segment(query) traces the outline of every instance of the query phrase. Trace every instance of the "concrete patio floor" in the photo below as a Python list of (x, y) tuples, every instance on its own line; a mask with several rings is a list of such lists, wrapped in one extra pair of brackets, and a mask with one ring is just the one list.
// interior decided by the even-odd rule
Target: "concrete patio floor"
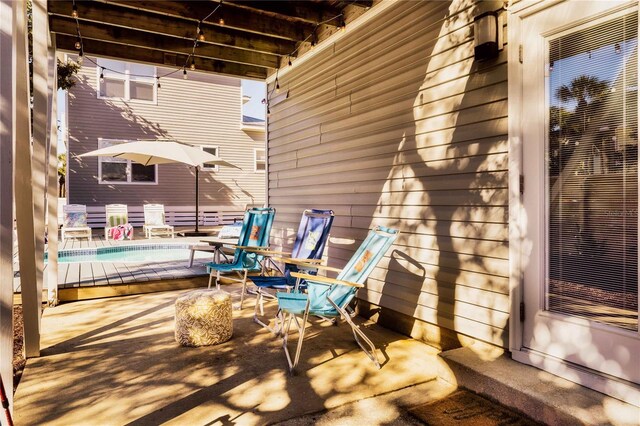
[[(377, 396), (386, 397), (366, 410), (370, 419), (378, 419), (373, 424), (403, 423), (403, 415), (394, 403), (396, 393), (407, 404), (415, 404), (446, 396), (455, 388), (437, 380), (439, 359), (435, 348), (369, 323), (364, 324), (365, 331), (376, 344), (383, 367), (379, 371), (355, 343), (347, 325), (335, 327), (314, 319), (307, 335), (297, 376), (289, 376), (279, 339), (252, 321), (252, 299), (244, 311), (234, 311), (234, 335), (230, 341), (216, 346), (196, 348), (181, 347), (174, 340), (174, 300), (187, 290), (165, 292), (76, 302), (45, 309), (42, 320), (42, 356), (29, 360), (16, 393), (14, 409), (16, 424), (114, 424), (182, 424), (199, 425), (230, 424), (264, 424), (285, 421), (336, 407), (343, 407)], [(224, 286), (236, 297), (239, 287)], [(267, 313), (274, 315), (273, 303)]]

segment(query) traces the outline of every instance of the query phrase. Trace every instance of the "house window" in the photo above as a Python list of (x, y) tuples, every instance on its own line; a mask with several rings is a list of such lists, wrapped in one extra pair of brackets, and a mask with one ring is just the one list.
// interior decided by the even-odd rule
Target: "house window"
[[(157, 184), (157, 165), (147, 166), (133, 162), (129, 160), (110, 157), (99, 157), (98, 166), (98, 178), (100, 183), (117, 184)], [(123, 143), (132, 142), (127, 140), (121, 140), (99, 139), (98, 144), (99, 148), (103, 148)]]
[[(218, 146), (206, 145), (200, 147), (202, 150), (218, 157), (219, 155), (219, 150)], [(201, 167), (202, 172), (203, 171), (216, 172), (220, 169), (217, 165), (204, 163)]]
[(257, 172), (264, 172), (266, 169), (266, 162), (265, 149), (254, 149), (254, 171)]
[[(103, 99), (116, 99), (133, 100), (147, 102), (155, 102), (157, 94), (156, 78), (156, 68), (151, 66), (104, 59), (98, 59), (97, 75), (98, 77), (98, 98)], [(101, 72), (103, 77), (102, 82), (100, 78)]]

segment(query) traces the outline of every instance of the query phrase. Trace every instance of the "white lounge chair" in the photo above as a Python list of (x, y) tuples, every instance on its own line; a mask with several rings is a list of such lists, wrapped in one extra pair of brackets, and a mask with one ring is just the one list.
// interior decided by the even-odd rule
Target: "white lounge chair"
[(164, 205), (160, 204), (144, 204), (144, 216), (145, 222), (143, 226), (143, 230), (145, 234), (145, 238), (151, 239), (154, 236), (170, 235), (173, 239), (175, 236), (174, 231), (174, 227), (165, 223), (165, 212)]
[[(105, 206), (106, 225), (105, 228), (105, 240), (109, 240), (110, 233), (111, 229), (115, 228), (121, 225), (128, 225), (128, 213), (127, 206), (123, 204), (110, 204)], [(133, 239), (133, 233), (132, 231), (128, 239)]]
[(91, 242), (92, 234), (91, 228), (87, 224), (87, 214), (85, 205), (73, 204), (68, 204), (63, 207), (64, 214), (63, 225), (61, 229), (61, 242), (70, 237), (79, 238), (87, 238)]

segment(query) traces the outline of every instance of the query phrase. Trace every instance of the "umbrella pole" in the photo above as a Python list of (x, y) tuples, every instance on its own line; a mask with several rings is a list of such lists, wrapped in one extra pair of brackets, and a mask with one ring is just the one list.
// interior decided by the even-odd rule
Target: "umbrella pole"
[(199, 231), (199, 171), (198, 166), (195, 166), (195, 209), (196, 215), (195, 232), (198, 233)]
[(205, 231), (200, 233), (199, 226), (199, 170), (198, 166), (194, 166), (195, 172), (195, 231), (185, 231), (180, 234), (186, 236), (201, 236), (210, 235)]

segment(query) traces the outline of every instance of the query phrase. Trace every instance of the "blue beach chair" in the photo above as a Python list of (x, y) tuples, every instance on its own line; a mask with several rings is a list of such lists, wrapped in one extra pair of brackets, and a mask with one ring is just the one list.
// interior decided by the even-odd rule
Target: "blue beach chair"
[(296, 284), (296, 278), (291, 276), (291, 272), (304, 272), (313, 276), (318, 272), (314, 265), (320, 264), (334, 217), (334, 212), (330, 210), (307, 209), (303, 213), (291, 253), (274, 253), (283, 256), (291, 256), (287, 258), (279, 258), (284, 264), (284, 271), (282, 276), (256, 276), (249, 278), (257, 288), (257, 297), (254, 312), (254, 321), (264, 327), (270, 328), (258, 318), (258, 306), (261, 312), (264, 316), (263, 303), (264, 298), (275, 298), (265, 289), (291, 290)]
[[(210, 275), (209, 280), (209, 289), (211, 286), (214, 274), (216, 275), (216, 288), (220, 287), (219, 281), (222, 274), (236, 273), (240, 278), (227, 277), (234, 281), (242, 282), (245, 289), (248, 272), (254, 272), (261, 271), (262, 267), (263, 255), (259, 253), (247, 251), (250, 248), (258, 248), (267, 250), (269, 247), (269, 236), (275, 214), (275, 208), (251, 208), (246, 211), (244, 216), (242, 228), (238, 241), (238, 245), (235, 248), (233, 261), (229, 263), (216, 264), (212, 262), (205, 264)], [(242, 307), (244, 296), (244, 290), (241, 298), (240, 307)]]
[[(290, 372), (294, 372), (299, 360), (308, 316), (312, 315), (329, 318), (334, 317), (341, 317), (351, 326), (356, 342), (379, 369), (380, 365), (373, 344), (353, 321), (346, 309), (360, 287), (364, 287), (364, 282), (394, 241), (398, 234), (397, 230), (379, 226), (371, 230), (359, 248), (335, 279), (326, 277), (309, 275), (296, 272), (291, 272), (292, 276), (300, 280), (306, 280), (307, 286), (307, 294), (297, 292), (291, 293), (280, 292), (276, 293), (279, 310), (277, 320)], [(295, 356), (292, 361), (287, 345), (289, 330), (293, 321), (297, 327), (299, 334)]]

